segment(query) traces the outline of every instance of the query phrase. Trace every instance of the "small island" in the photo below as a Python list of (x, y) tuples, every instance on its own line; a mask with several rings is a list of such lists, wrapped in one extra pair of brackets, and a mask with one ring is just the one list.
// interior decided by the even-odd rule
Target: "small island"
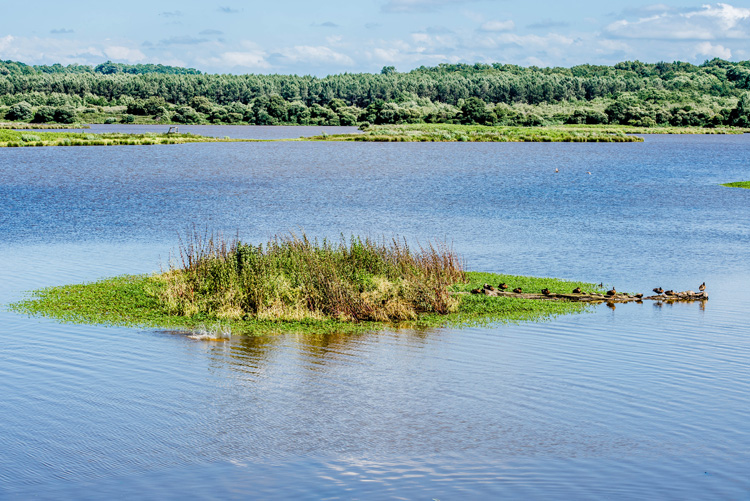
[(549, 290), (553, 293), (566, 294), (577, 288), (602, 294), (604, 289), (594, 284), (553, 279), (464, 271), (462, 259), (446, 245), (430, 245), (413, 249), (403, 240), (378, 241), (356, 237), (338, 242), (318, 241), (292, 235), (277, 237), (264, 244), (253, 245), (205, 234), (191, 233), (181, 244), (176, 261), (165, 272), (149, 275), (121, 276), (90, 283), (52, 287), (35, 291), (26, 299), (9, 306), (12, 311), (73, 322), (193, 331), (200, 330), (256, 335), (284, 332), (358, 332), (386, 327), (426, 328), (449, 325), (540, 320), (559, 315), (584, 311), (592, 306), (582, 302), (553, 300), (547, 301), (469, 293), (488, 284), (509, 284), (527, 291)]

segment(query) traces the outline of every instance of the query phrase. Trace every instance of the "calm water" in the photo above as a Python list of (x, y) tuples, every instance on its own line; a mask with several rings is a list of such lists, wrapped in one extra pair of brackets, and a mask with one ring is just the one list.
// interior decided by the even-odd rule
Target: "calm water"
[[(3, 149), (0, 153), (0, 304), (18, 300), (26, 290), (120, 274), (158, 271), (178, 244), (177, 234), (194, 223), (257, 241), (290, 230), (333, 239), (342, 234), (403, 235), (415, 242), (437, 237), (451, 241), (472, 269), (601, 281), (622, 290), (647, 291), (656, 286), (686, 290), (706, 280), (711, 297), (707, 304), (601, 306), (591, 312), (540, 323), (480, 328), (388, 331), (356, 336), (286, 336), (207, 343), (173, 332), (60, 324), (0, 310), (0, 499), (121, 498), (472, 499), (501, 498), (586, 499), (750, 499), (750, 324), (747, 305), (750, 300), (750, 190), (719, 188), (718, 183), (750, 179), (750, 135), (740, 136), (654, 136), (639, 144), (404, 144), (254, 143), (153, 146)], [(264, 128), (262, 136), (298, 137), (306, 130)], [(232, 127), (238, 137), (258, 137), (258, 128)]]

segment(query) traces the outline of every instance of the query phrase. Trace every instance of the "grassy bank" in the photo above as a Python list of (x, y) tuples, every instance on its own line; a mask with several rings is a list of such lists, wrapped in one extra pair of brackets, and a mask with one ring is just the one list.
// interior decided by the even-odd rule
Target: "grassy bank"
[(408, 124), (403, 125), (377, 125), (367, 127), (359, 134), (321, 135), (302, 140), (323, 141), (410, 142), (640, 142), (644, 140), (640, 137), (626, 134), (626, 131), (614, 128), (557, 126), (539, 127), (518, 127), (496, 126), (443, 124)]
[(4, 123), (0, 123), (0, 130), (5, 129), (50, 130), (79, 129), (86, 129), (91, 128), (87, 125), (77, 124), (41, 124), (17, 122), (8, 122)]
[(739, 182), (735, 182), (723, 184), (721, 185), (726, 187), (741, 188), (750, 189), (750, 181), (741, 181)]
[(202, 142), (239, 142), (252, 140), (226, 138), (222, 139), (185, 133), (163, 134), (152, 133), (136, 134), (114, 133), (98, 134), (62, 132), (39, 132), (19, 131), (0, 129), (0, 147), (27, 147), (50, 146), (94, 146), (175, 144)]
[(337, 243), (311, 241), (305, 238), (283, 237), (258, 246), (193, 235), (180, 249), (180, 266), (155, 275), (122, 276), (91, 283), (47, 288), (33, 292), (28, 299), (9, 306), (14, 311), (72, 322), (194, 330), (217, 325), (236, 333), (261, 334), (288, 331), (321, 332), (353, 332), (376, 329), (389, 325), (409, 327), (429, 327), (449, 324), (460, 325), (488, 322), (537, 320), (557, 315), (582, 311), (587, 307), (579, 303), (517, 299), (455, 293), (469, 291), (486, 283), (497, 285), (502, 282), (531, 291), (547, 287), (553, 292), (568, 292), (579, 286), (596, 291), (593, 285), (552, 279), (465, 272), (458, 257), (444, 246), (410, 249), (403, 241), (379, 242), (357, 238)]

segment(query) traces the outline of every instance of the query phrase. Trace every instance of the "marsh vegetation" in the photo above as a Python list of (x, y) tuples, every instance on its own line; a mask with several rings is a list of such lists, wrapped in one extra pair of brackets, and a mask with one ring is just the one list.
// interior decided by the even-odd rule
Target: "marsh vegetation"
[(177, 144), (200, 142), (226, 142), (249, 141), (244, 139), (217, 138), (185, 133), (158, 134), (154, 133), (133, 134), (119, 133), (94, 134), (88, 133), (56, 132), (34, 132), (0, 129), (0, 147), (26, 147), (49, 146), (95, 146)]
[(362, 127), (363, 132), (359, 134), (322, 135), (304, 139), (305, 140), (385, 142), (643, 142), (641, 137), (626, 134), (623, 130), (611, 128), (553, 126), (547, 127), (522, 127), (438, 124), (418, 124), (414, 125), (379, 125)]

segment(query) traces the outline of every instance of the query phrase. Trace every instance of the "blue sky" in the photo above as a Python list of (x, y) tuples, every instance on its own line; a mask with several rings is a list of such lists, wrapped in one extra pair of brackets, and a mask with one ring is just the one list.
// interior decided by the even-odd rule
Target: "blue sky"
[(377, 72), (384, 66), (394, 66), (400, 71), (443, 63), (501, 62), (530, 66), (571, 66), (584, 63), (607, 64), (636, 59), (647, 62), (682, 60), (697, 63), (715, 57), (732, 60), (750, 60), (750, 5), (747, 0), (722, 3), (679, 1), (646, 2), (598, 1), (420, 0), (301, 1), (291, 0), (209, 3), (195, 0), (106, 2), (85, 0), (68, 2), (42, 0), (31, 3), (0, 0), (0, 59), (18, 60), (30, 64), (96, 64), (109, 60), (128, 63), (156, 63), (192, 67), (211, 73), (285, 73), (323, 75), (346, 72)]

